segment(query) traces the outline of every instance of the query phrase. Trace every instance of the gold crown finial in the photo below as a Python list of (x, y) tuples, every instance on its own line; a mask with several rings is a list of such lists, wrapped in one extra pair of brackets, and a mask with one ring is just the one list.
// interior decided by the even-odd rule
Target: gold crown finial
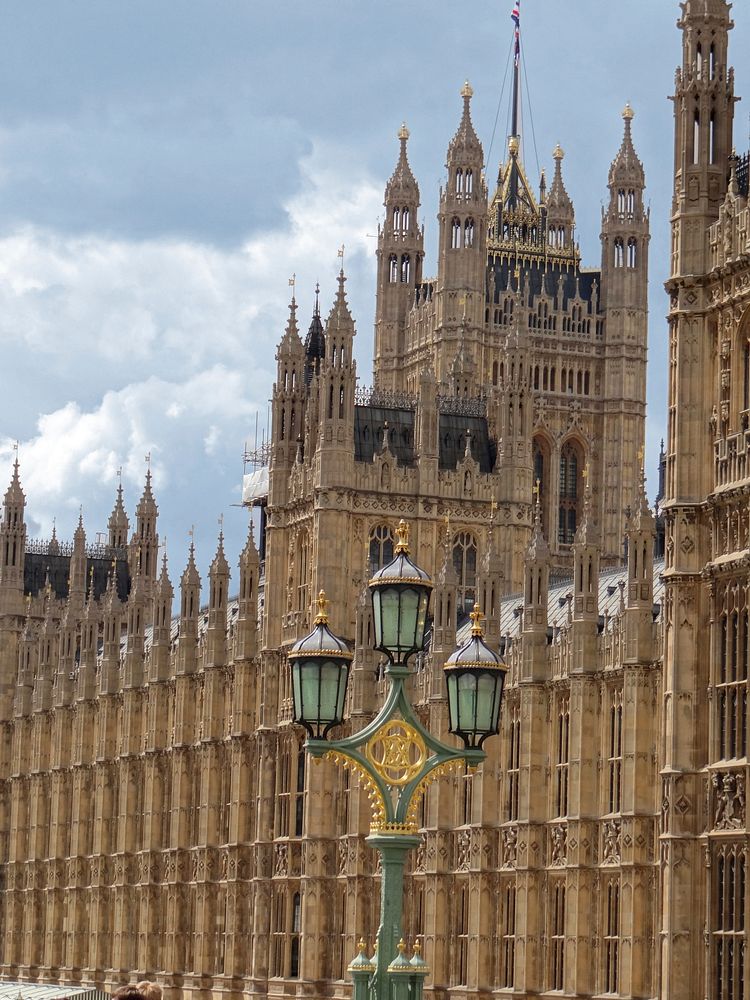
[(628, 102), (622, 112), (622, 117), (626, 122), (630, 122), (634, 118), (635, 114), (632, 107), (629, 102)]
[(466, 100), (471, 99), (474, 92), (467, 78), (461, 90), (460, 95)]
[(414, 953), (418, 956), (421, 952), (421, 941), (417, 938), (414, 942), (413, 949)]
[(404, 952), (406, 947), (405, 942), (403, 938), (401, 938), (399, 942), (397, 947), (398, 947), (399, 954), (403, 955)]
[(403, 519), (401, 519), (396, 530), (398, 540), (396, 548), (396, 554), (409, 554), (409, 524)]
[(365, 938), (360, 937), (358, 944), (358, 949), (360, 953), (364, 953), (366, 948), (366, 943), (364, 939)]
[(314, 624), (316, 625), (320, 624), (327, 625), (329, 620), (327, 613), (327, 607), (329, 603), (325, 595), (325, 591), (321, 589), (317, 598), (318, 612)]
[(474, 637), (479, 637), (483, 636), (482, 620), (485, 617), (481, 611), (479, 603), (475, 603), (472, 611), (469, 616), (472, 622), (471, 635)]
[(557, 161), (562, 161), (564, 158), (564, 151), (558, 142), (553, 152), (553, 158)]
[(510, 155), (514, 157), (518, 155), (520, 147), (519, 138), (516, 136), (509, 136), (508, 147)]
[(403, 122), (398, 132), (398, 139), (405, 143), (410, 137), (410, 132), (405, 122)]

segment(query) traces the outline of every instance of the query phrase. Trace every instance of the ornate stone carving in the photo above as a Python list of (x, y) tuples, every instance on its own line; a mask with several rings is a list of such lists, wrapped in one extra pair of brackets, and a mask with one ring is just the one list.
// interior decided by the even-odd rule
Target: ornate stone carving
[(602, 864), (609, 865), (616, 865), (620, 863), (621, 857), (621, 820), (610, 820), (604, 823), (603, 835)]
[(735, 772), (717, 772), (712, 775), (712, 783), (714, 790), (714, 828), (719, 830), (726, 829), (740, 829), (744, 827), (746, 814), (745, 801), (745, 780), (742, 774)]
[(515, 866), (517, 858), (517, 849), (518, 831), (516, 827), (508, 827), (503, 830), (502, 835), (502, 862), (503, 866)]

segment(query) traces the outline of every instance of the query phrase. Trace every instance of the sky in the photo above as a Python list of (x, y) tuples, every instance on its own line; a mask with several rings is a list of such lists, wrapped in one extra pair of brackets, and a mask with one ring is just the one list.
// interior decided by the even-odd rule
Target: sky
[[(223, 516), (228, 558), (235, 564), (247, 531), (247, 513), (239, 506), (244, 452), (266, 424), (278, 342), (284, 330), (293, 273), (304, 336), (319, 280), (323, 313), (331, 306), (342, 243), (349, 300), (357, 325), (357, 359), (361, 384), (371, 383), (376, 234), (384, 187), (398, 156), (396, 133), (403, 120), (410, 127), (409, 157), (420, 186), (426, 234), (426, 275), (435, 271), (436, 215), (447, 146), (461, 115), (460, 87), (467, 78), (474, 88), (473, 117), (493, 180), (506, 141), (511, 0), (463, 0), (451, 4), (421, 0), (318, 0), (315, 4), (278, 0), (5, 0), (0, 6), (0, 490), (9, 478), (17, 440), (31, 537), (71, 536), (81, 508), (90, 542), (106, 529), (120, 470), (131, 521), (150, 455), (154, 488), (175, 582), (183, 569), (192, 524), (204, 578)], [(524, 158), (530, 176), (552, 168), (552, 150), (559, 141), (565, 150), (564, 178), (574, 204), (585, 265), (598, 266), (600, 217), (609, 165), (620, 144), (624, 103), (634, 105), (634, 140), (646, 170), (652, 222), (647, 461), (652, 494), (666, 410), (666, 273), (672, 168), (671, 92), (681, 55), (674, 0), (523, 0), (524, 94)], [(739, 94), (750, 94), (750, 12), (736, 5), (732, 50)], [(738, 105), (735, 140), (739, 152), (748, 148), (748, 109)]]

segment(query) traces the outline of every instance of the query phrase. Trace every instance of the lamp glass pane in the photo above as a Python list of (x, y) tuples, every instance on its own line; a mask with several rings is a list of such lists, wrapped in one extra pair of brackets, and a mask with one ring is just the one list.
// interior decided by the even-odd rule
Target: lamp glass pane
[(459, 730), (468, 734), (476, 732), (477, 690), (477, 679), (473, 674), (468, 673), (458, 676), (458, 714)]
[(315, 726), (320, 718), (319, 710), (320, 690), (320, 666), (317, 660), (302, 660), (298, 669), (300, 676), (301, 700), (302, 711), (301, 716), (305, 721)]
[(449, 731), (456, 732), (458, 728), (457, 678), (454, 673), (449, 673), (446, 678), (448, 697), (449, 719)]
[(319, 718), (322, 723), (329, 724), (340, 718), (337, 714), (339, 699), (339, 689), (341, 685), (342, 666), (333, 661), (323, 661), (320, 666), (320, 707)]
[(406, 588), (401, 593), (400, 626), (398, 640), (398, 648), (402, 651), (408, 651), (417, 648), (417, 637), (420, 607), (420, 594), (416, 589)]
[(399, 588), (394, 587), (378, 588), (377, 593), (380, 599), (379, 615), (381, 630), (380, 645), (387, 649), (395, 651), (399, 649), (400, 616), (401, 604)]
[(292, 663), (292, 688), (294, 717), (297, 722), (304, 717), (304, 712), (302, 700), (302, 694), (300, 672), (300, 663), (297, 661)]

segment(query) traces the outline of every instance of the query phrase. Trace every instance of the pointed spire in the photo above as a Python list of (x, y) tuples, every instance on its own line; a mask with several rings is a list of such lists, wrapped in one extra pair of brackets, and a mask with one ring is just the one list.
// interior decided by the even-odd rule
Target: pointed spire
[(124, 506), (123, 497), (123, 489), (121, 479), (119, 479), (118, 484), (115, 502), (108, 521), (109, 539), (109, 543), (111, 547), (122, 547), (126, 545), (128, 536), (129, 526), (129, 520)]
[(306, 370), (311, 370), (319, 371), (320, 363), (325, 356), (325, 338), (323, 325), (320, 314), (319, 296), (321, 287), (316, 282), (315, 293), (315, 303), (311, 321), (305, 341), (304, 348), (306, 363)]
[(16, 449), (12, 477), (4, 498), (5, 505), (23, 506), (25, 503), (25, 495), (21, 487), (19, 471), (19, 462), (17, 448)]
[(527, 562), (531, 564), (548, 563), (550, 554), (549, 547), (544, 535), (542, 527), (541, 494), (538, 480), (534, 488), (535, 499), (532, 532), (526, 555)]
[(299, 332), (297, 320), (297, 306), (294, 289), (292, 295), (289, 305), (289, 316), (284, 334), (277, 350), (277, 361), (283, 355), (300, 355), (304, 352), (304, 348)]
[(192, 586), (200, 586), (200, 579), (195, 560), (195, 547), (194, 542), (191, 538), (189, 549), (189, 555), (187, 564), (181, 578), (181, 587)]
[(449, 166), (458, 162), (481, 167), (483, 163), (483, 149), (472, 123), (470, 106), (473, 90), (467, 79), (460, 93), (463, 100), (463, 110), (462, 117), (457, 130), (448, 147), (448, 160)]
[(610, 168), (608, 182), (609, 188), (626, 184), (631, 187), (640, 188), (645, 187), (645, 172), (642, 163), (636, 153), (632, 137), (632, 121), (636, 114), (628, 102), (622, 113), (624, 124), (624, 132), (621, 146)]
[(229, 566), (225, 555), (224, 546), (223, 519), (222, 520), (218, 539), (217, 550), (210, 567), (209, 571), (212, 576), (221, 573), (229, 574)]
[(392, 200), (400, 202), (407, 201), (414, 203), (414, 201), (419, 202), (419, 190), (417, 182), (412, 171), (408, 160), (407, 145), (410, 133), (404, 122), (398, 132), (398, 138), (400, 142), (400, 148), (399, 157), (393, 173), (387, 184), (385, 192), (385, 201), (386, 207)]
[(595, 546), (598, 541), (598, 533), (594, 518), (591, 479), (588, 464), (583, 473), (585, 482), (582, 518), (575, 535), (574, 544), (581, 546)]
[(332, 332), (344, 327), (348, 332), (355, 333), (354, 322), (346, 297), (345, 284), (347, 280), (342, 266), (339, 273), (337, 281), (337, 293), (326, 324), (326, 333), (330, 336)]
[(547, 199), (548, 210), (560, 213), (568, 213), (573, 214), (573, 205), (564, 184), (562, 173), (562, 163), (565, 153), (558, 143), (553, 152), (553, 156), (555, 163), (553, 181)]
[(153, 495), (151, 482), (152, 476), (150, 465), (150, 454), (149, 456), (149, 465), (147, 469), (143, 493), (136, 509), (136, 514), (139, 519), (145, 517), (154, 517), (158, 514), (158, 509)]

